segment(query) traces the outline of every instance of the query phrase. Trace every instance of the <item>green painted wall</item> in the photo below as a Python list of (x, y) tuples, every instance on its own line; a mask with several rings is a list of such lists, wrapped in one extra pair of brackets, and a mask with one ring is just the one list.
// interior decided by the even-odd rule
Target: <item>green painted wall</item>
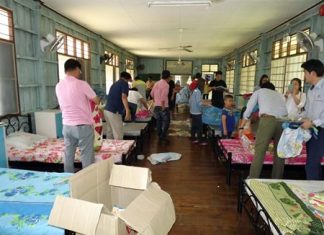
[(57, 52), (45, 53), (41, 52), (39, 45), (40, 39), (50, 33), (55, 35), (56, 29), (72, 35), (83, 40), (90, 42), (91, 60), (91, 85), (97, 89), (105, 89), (105, 66), (99, 64), (99, 56), (103, 54), (106, 49), (119, 55), (120, 61), (120, 71), (125, 70), (125, 62), (126, 58), (132, 58), (136, 65), (137, 61), (136, 56), (106, 40), (99, 35), (77, 24), (63, 16), (33, 0), (0, 0), (0, 6), (13, 11), (14, 23), (18, 84), (19, 82), (20, 109), (22, 113), (27, 113), (42, 109), (53, 108), (57, 106), (57, 100), (55, 94), (55, 86), (58, 80), (58, 71)]

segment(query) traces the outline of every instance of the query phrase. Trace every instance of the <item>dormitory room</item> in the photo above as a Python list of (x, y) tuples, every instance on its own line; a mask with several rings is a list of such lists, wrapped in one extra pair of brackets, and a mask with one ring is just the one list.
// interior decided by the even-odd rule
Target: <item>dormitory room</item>
[(0, 0), (0, 235), (258, 235), (324, 235), (324, 0), (91, 0)]

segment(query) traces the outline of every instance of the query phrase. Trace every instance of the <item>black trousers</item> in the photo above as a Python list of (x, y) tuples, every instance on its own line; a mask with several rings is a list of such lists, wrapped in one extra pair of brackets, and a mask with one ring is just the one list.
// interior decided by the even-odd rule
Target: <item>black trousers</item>
[(202, 114), (191, 114), (192, 121), (191, 130), (191, 137), (194, 139), (197, 133), (197, 137), (200, 142), (202, 139), (203, 126), (202, 119)]
[(306, 143), (307, 157), (305, 169), (306, 171), (306, 176), (307, 180), (323, 180), (323, 175), (321, 163), (322, 158), (324, 155), (324, 129), (320, 128), (319, 130), (317, 139), (313, 137)]

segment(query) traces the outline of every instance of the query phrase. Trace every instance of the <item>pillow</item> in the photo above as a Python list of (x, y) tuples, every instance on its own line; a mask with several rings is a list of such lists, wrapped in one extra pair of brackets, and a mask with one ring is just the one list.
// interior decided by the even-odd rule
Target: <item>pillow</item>
[(6, 144), (10, 146), (14, 147), (19, 150), (24, 150), (29, 149), (36, 145), (36, 144), (41, 143), (48, 139), (47, 137), (40, 135), (28, 133), (20, 131), (19, 132), (15, 132), (10, 134), (6, 137)]

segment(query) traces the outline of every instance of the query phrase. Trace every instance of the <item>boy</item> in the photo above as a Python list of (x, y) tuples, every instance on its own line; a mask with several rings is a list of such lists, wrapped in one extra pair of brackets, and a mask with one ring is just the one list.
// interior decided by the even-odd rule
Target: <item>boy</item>
[[(203, 145), (207, 145), (207, 143), (202, 141), (203, 124), (202, 121), (202, 112), (201, 108), (202, 104), (202, 94), (198, 87), (199, 83), (200, 82), (196, 79), (190, 84), (189, 88), (191, 92), (191, 94), (189, 100), (190, 112), (192, 120), (191, 129), (191, 133), (192, 143), (197, 144)], [(196, 137), (196, 133), (197, 135), (197, 140)]]
[(234, 100), (232, 95), (225, 95), (224, 100), (224, 107), (222, 111), (221, 122), (222, 139), (223, 138), (231, 138), (233, 133), (235, 129), (235, 117), (233, 112)]

